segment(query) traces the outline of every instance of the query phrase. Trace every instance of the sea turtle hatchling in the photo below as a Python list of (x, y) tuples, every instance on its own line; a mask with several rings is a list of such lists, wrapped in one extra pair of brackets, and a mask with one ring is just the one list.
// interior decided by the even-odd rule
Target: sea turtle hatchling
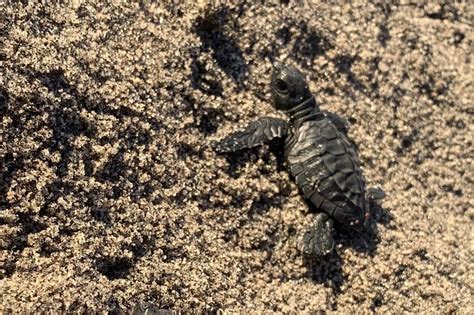
[(284, 138), (284, 155), (287, 168), (304, 196), (308, 200), (319, 210), (312, 219), (313, 223), (300, 234), (297, 241), (297, 247), (303, 254), (311, 256), (321, 256), (332, 252), (334, 245), (332, 233), (334, 220), (358, 231), (362, 230), (369, 216), (369, 201), (383, 198), (384, 194), (381, 190), (373, 189), (366, 190), (365, 180), (358, 160), (355, 147), (347, 137), (347, 123), (337, 115), (320, 110), (302, 74), (295, 67), (276, 64), (271, 79), (271, 91), (273, 98), (273, 105), (276, 109), (284, 111), (289, 117), (289, 121), (268, 117), (263, 117), (251, 123), (245, 130), (235, 133), (216, 143), (214, 148), (217, 153), (233, 152), (257, 146), (276, 138)]

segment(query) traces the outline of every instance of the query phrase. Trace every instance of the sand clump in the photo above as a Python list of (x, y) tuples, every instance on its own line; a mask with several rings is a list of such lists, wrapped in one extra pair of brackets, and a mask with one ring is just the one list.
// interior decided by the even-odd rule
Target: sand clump
[[(84, 4), (73, 6), (0, 4), (0, 259), (1, 312), (129, 312), (137, 303), (152, 302), (164, 309), (188, 311), (219, 310), (297, 312), (327, 311), (337, 313), (472, 313), (472, 241), (473, 197), (472, 40), (473, 5), (463, 2), (402, 1), (394, 6), (364, 1), (335, 5), (307, 1), (306, 7), (291, 0), (265, 4), (215, 5), (189, 1), (172, 4), (166, 0), (157, 4)], [(277, 143), (231, 156), (216, 156), (209, 144), (263, 115), (282, 116), (269, 106), (268, 82), (272, 61), (288, 61), (303, 70), (321, 107), (346, 117), (351, 124), (349, 134), (356, 144), (369, 186), (380, 186), (389, 194), (381, 208), (376, 208), (371, 229), (361, 234), (337, 232), (337, 253), (325, 260), (305, 260), (295, 249), (295, 237), (303, 226), (308, 209), (281, 163)]]

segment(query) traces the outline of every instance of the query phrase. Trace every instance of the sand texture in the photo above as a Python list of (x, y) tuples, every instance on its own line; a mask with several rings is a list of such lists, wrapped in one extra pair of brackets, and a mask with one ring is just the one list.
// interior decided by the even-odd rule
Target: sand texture
[[(472, 314), (474, 244), (472, 234), (474, 213), (473, 200), (473, 38), (474, 6), (471, 1), (406, 1), (355, 1), (351, 4), (292, 0), (288, 1), (242, 1), (237, 5), (211, 5), (204, 1), (161, 1), (157, 4), (85, 4), (72, 6), (0, 4), (0, 313), (69, 312), (129, 313), (137, 303), (151, 302), (163, 309), (187, 311), (298, 312), (399, 314), (403, 313)], [(321, 107), (341, 115), (350, 122), (349, 136), (356, 143), (369, 187), (381, 187), (388, 195), (380, 207), (374, 207), (370, 228), (362, 233), (336, 230), (337, 252), (324, 259), (304, 259), (295, 247), (296, 238), (307, 222), (309, 209), (285, 169), (279, 142), (235, 154), (215, 155), (210, 144), (261, 116), (285, 117), (270, 106), (269, 81), (273, 61), (287, 61), (303, 70)]]

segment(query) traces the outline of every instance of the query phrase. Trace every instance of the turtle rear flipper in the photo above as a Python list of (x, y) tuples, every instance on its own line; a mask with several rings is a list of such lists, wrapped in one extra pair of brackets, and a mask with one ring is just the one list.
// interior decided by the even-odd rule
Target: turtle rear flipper
[(282, 138), (286, 136), (288, 131), (288, 126), (287, 122), (281, 119), (269, 117), (263, 117), (249, 124), (245, 130), (234, 133), (214, 144), (214, 150), (219, 153), (235, 152), (239, 150), (252, 148), (263, 144), (275, 138)]
[(315, 219), (313, 223), (309, 226), (306, 229), (299, 237), (297, 243), (297, 247), (304, 255), (308, 256), (317, 257), (324, 256), (332, 252), (334, 248), (334, 240), (332, 235), (333, 223), (332, 219), (329, 218), (327, 214), (323, 213), (315, 213)]

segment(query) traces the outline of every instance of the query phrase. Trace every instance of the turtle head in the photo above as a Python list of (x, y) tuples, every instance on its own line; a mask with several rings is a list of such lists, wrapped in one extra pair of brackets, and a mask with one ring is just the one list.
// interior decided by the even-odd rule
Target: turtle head
[(289, 110), (300, 104), (312, 96), (303, 74), (299, 70), (294, 67), (275, 63), (271, 79), (271, 91), (273, 98), (274, 107), (279, 110)]

